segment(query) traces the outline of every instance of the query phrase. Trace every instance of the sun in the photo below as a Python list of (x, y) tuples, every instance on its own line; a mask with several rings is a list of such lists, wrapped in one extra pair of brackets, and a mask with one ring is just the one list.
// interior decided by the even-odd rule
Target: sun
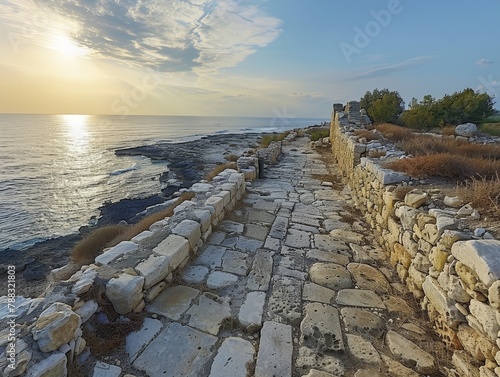
[(69, 37), (66, 35), (59, 34), (61, 35), (55, 35), (52, 39), (50, 44), (52, 49), (68, 57), (80, 57), (85, 56), (88, 52), (87, 48), (80, 46), (76, 43)]

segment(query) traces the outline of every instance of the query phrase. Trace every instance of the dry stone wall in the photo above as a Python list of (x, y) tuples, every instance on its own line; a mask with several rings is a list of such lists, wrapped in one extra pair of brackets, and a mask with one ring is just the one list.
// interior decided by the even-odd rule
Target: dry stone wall
[[(378, 158), (370, 158), (371, 151), (380, 147), (376, 142), (368, 143), (357, 136), (355, 131), (363, 128), (367, 123), (366, 115), (355, 103), (351, 102), (345, 107), (345, 111), (333, 111), (330, 136), (332, 151), (349, 183), (353, 200), (375, 232), (378, 242), (384, 249), (399, 277), (427, 313), (437, 332), (453, 351), (453, 367), (449, 376), (500, 376), (500, 242), (492, 237), (485, 229), (479, 228), (474, 231), (459, 229), (460, 219), (478, 215), (471, 206), (453, 198), (446, 198), (447, 206), (437, 209), (434, 200), (440, 195), (436, 190), (420, 185), (418, 189), (411, 189), (413, 182), (409, 176), (382, 168)], [(398, 156), (401, 152), (393, 151), (388, 153)]]
[[(212, 182), (195, 183), (188, 191), (196, 193), (194, 198), (177, 206), (172, 217), (163, 219), (129, 241), (123, 241), (97, 257), (94, 264), (84, 266), (67, 280), (55, 283), (42, 298), (17, 297), (15, 319), (8, 313), (8, 297), (0, 297), (0, 375), (7, 377), (22, 376), (38, 377), (47, 376), (63, 377), (70, 375), (71, 365), (79, 358), (86, 359), (88, 351), (82, 329), (94, 315), (103, 315), (100, 297), (106, 296), (115, 312), (121, 315), (141, 312), (171, 281), (174, 273), (183, 267), (209, 237), (214, 229), (235, 206), (245, 192), (246, 185), (243, 173), (228, 169), (216, 176)], [(54, 271), (54, 276), (58, 276), (58, 271)]]

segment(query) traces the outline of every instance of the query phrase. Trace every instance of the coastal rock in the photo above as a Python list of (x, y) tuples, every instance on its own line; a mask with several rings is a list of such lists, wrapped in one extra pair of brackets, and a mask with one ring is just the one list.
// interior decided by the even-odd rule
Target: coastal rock
[(468, 137), (466, 138), (471, 137), (477, 134), (478, 130), (476, 125), (472, 123), (464, 123), (466, 124), (461, 124), (456, 126), (455, 129), (455, 134), (459, 136)]
[(122, 274), (120, 277), (111, 279), (107, 284), (105, 294), (111, 302), (116, 312), (120, 314), (127, 314), (142, 300), (143, 296), (142, 290), (144, 285), (145, 278), (142, 276), (133, 276), (126, 274)]
[(42, 352), (51, 352), (57, 349), (62, 345), (68, 343), (75, 335), (81, 324), (81, 318), (73, 311), (69, 305), (57, 302), (56, 302), (40, 314), (40, 316), (36, 322), (32, 331), (33, 339), (37, 341), (39, 347)]

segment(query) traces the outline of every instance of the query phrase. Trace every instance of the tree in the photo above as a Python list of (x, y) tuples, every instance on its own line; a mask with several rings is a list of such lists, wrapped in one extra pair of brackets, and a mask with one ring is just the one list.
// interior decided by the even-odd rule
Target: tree
[(397, 91), (390, 91), (386, 89), (379, 90), (374, 88), (373, 92), (367, 91), (360, 101), (360, 107), (365, 109), (373, 122), (378, 123), (388, 122), (391, 123), (397, 123), (400, 116), (404, 109), (404, 102)]

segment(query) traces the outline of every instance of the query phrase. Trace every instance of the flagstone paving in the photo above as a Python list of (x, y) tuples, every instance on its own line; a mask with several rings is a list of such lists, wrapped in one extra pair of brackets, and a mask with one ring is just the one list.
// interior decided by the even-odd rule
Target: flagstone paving
[(337, 174), (335, 166), (326, 166), (320, 155), (310, 148), (306, 138), (300, 138), (284, 147), (279, 163), (266, 169), (265, 178), (252, 182), (242, 202), (214, 232), (176, 281), (149, 303), (146, 309), (148, 319), (143, 328), (130, 335), (126, 346), (138, 376), (244, 377), (251, 376), (266, 377), (417, 376), (421, 373), (439, 375), (435, 358), (429, 352), (437, 342), (429, 335), (422, 335), (422, 327), (426, 326), (416, 308), (406, 304), (394, 275), (385, 263), (386, 257), (373, 241), (373, 236), (361, 218), (353, 223), (342, 222), (352, 207), (348, 190), (316, 178), (320, 175)]

